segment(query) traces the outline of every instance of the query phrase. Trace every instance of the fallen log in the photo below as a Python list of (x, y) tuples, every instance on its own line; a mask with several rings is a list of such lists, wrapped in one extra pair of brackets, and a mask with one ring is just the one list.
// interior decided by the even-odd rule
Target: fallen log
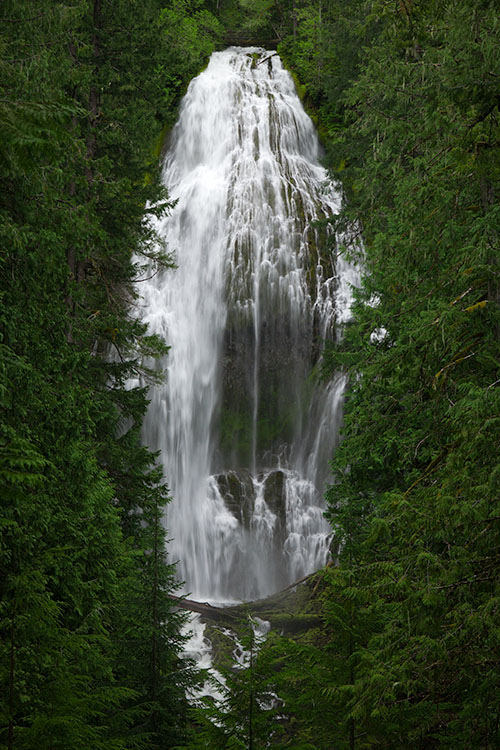
[(168, 598), (178, 607), (199, 614), (206, 618), (216, 621), (234, 622), (246, 619), (249, 615), (260, 614), (263, 610), (266, 611), (273, 601), (281, 598), (297, 586), (300, 585), (313, 578), (317, 574), (309, 574), (291, 584), (281, 591), (262, 599), (249, 602), (243, 602), (225, 607), (212, 605), (207, 602), (202, 602), (191, 600), (185, 597), (168, 594)]
[[(206, 602), (199, 602), (170, 594), (167, 596), (180, 608), (197, 613), (214, 620), (232, 620), (239, 619), (239, 613), (233, 612), (231, 607), (220, 607), (214, 606)], [(243, 605), (236, 605), (240, 608)]]
[(279, 53), (275, 52), (273, 53), (262, 60), (261, 60), (256, 64), (258, 65), (262, 64), (269, 60), (278, 54)]

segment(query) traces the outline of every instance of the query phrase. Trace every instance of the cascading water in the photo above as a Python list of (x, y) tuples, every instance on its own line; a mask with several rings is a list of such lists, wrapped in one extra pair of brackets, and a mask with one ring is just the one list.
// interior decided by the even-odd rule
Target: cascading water
[(166, 363), (166, 384), (153, 388), (145, 429), (146, 442), (161, 453), (173, 497), (168, 516), (171, 558), (179, 561), (179, 573), (193, 597), (212, 601), (251, 599), (270, 594), (323, 565), (328, 553), (328, 527), (322, 515), (322, 492), (339, 427), (344, 382), (341, 376), (326, 386), (314, 378), (324, 339), (333, 338), (348, 314), (351, 283), (356, 283), (356, 271), (338, 253), (325, 221), (338, 207), (338, 198), (319, 163), (317, 135), (278, 56), (261, 49), (233, 48), (213, 54), (207, 69), (192, 81), (183, 102), (164, 166), (164, 178), (175, 207), (159, 229), (176, 258), (177, 268), (154, 277), (144, 289), (144, 317), (152, 331), (163, 335), (171, 347)]

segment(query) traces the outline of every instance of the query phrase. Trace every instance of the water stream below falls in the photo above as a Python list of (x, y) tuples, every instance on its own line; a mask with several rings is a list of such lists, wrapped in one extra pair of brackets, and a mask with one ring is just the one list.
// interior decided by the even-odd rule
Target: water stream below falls
[(145, 318), (151, 330), (164, 336), (171, 349), (163, 365), (166, 369), (165, 385), (153, 387), (145, 428), (145, 442), (160, 452), (173, 498), (167, 514), (171, 560), (179, 560), (178, 571), (193, 599), (216, 601), (250, 600), (270, 594), (323, 565), (328, 555), (329, 529), (323, 517), (322, 495), (341, 420), (344, 378), (340, 375), (327, 384), (319, 382), (317, 371), (324, 340), (336, 338), (349, 313), (352, 284), (357, 284), (357, 271), (340, 255), (336, 240), (324, 220), (337, 211), (339, 198), (320, 163), (317, 134), (296, 93), (292, 79), (276, 55), (262, 49), (234, 48), (213, 54), (207, 69), (191, 82), (183, 102), (164, 165), (164, 179), (176, 206), (159, 227), (178, 266), (141, 284)]

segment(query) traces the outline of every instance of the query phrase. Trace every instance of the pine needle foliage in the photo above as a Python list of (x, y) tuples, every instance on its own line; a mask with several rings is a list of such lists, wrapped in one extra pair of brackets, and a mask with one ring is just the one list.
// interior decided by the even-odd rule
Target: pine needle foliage
[[(500, 19), (496, 3), (440, 2), (385, 3), (360, 1), (348, 4), (301, 3), (305, 15), (321, 13), (322, 43), (306, 24), (284, 42), (286, 56), (309, 88), (327, 138), (327, 163), (344, 188), (344, 206), (334, 222), (349, 237), (363, 235), (363, 283), (341, 345), (330, 348), (325, 359), (325, 374), (342, 365), (351, 376), (346, 400), (344, 438), (333, 463), (336, 481), (327, 493), (328, 515), (340, 547), (338, 568), (328, 571), (325, 582), (324, 615), (330, 643), (339, 656), (346, 647), (345, 638), (353, 638), (350, 679), (333, 668), (325, 669), (324, 710), (338, 706), (344, 716), (345, 733), (342, 747), (493, 748), (499, 744), (498, 525), (499, 333), (498, 217), (500, 121), (498, 92)], [(346, 630), (349, 611), (357, 624), (338, 642), (338, 633)], [(357, 254), (355, 244), (345, 250)]]
[[(172, 118), (182, 89), (212, 49), (217, 23), (205, 37), (203, 50), (186, 60), (181, 43), (175, 57), (170, 50), (164, 12), (174, 4), (153, 0), (108, 2), (104, 0), (5, 0), (0, 11), (1, 92), (0, 99), (0, 495), (0, 748), (13, 749), (84, 750), (171, 747), (183, 733), (186, 686), (192, 678), (185, 662), (180, 660), (182, 617), (172, 609), (168, 596), (176, 587), (174, 569), (166, 557), (166, 533), (161, 522), (169, 495), (154, 456), (140, 444), (140, 427), (147, 405), (147, 388), (128, 389), (131, 377), (147, 384), (156, 369), (144, 365), (167, 351), (166, 343), (148, 333), (137, 313), (137, 282), (143, 275), (172, 267), (171, 249), (161, 246), (149, 217), (161, 217), (171, 205), (159, 178), (159, 132)], [(183, 6), (186, 24), (199, 8), (187, 3)], [(175, 85), (164, 73), (170, 65), (178, 70)]]

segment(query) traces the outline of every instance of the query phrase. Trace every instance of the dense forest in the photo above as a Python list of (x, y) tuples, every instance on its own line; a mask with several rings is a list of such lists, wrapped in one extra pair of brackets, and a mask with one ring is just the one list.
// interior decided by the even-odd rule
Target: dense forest
[[(496, 748), (500, 746), (500, 468), (498, 454), (500, 427), (500, 252), (500, 13), (494, 0), (114, 0), (4, 0), (0, 14), (0, 231), (1, 235), (0, 432), (0, 747), (9, 750), (221, 749), (278, 747), (302, 750), (385, 748)], [(159, 374), (143, 364), (165, 353), (169, 343), (149, 334), (135, 312), (141, 281), (153, 266), (169, 268), (174, 260), (155, 234), (150, 218), (169, 212), (169, 197), (160, 182), (159, 157), (187, 84), (206, 64), (210, 53), (231, 44), (256, 44), (277, 50), (295, 77), (297, 88), (321, 135), (327, 168), (342, 187), (343, 206), (333, 223), (363, 270), (363, 283), (341, 342), (329, 346), (323, 361), (324, 378), (340, 367), (349, 375), (342, 442), (332, 462), (334, 480), (327, 492), (327, 513), (335, 539), (334, 561), (316, 576), (314, 590), (321, 617), (316, 626), (293, 638), (272, 633), (246, 670), (230, 673), (225, 706), (190, 707), (185, 695), (198, 679), (183, 653), (183, 616), (168, 597), (178, 589), (162, 518), (170, 493), (153, 454), (141, 444), (141, 425), (147, 406), (147, 387)], [(130, 379), (140, 378), (146, 387), (129, 388)]]

